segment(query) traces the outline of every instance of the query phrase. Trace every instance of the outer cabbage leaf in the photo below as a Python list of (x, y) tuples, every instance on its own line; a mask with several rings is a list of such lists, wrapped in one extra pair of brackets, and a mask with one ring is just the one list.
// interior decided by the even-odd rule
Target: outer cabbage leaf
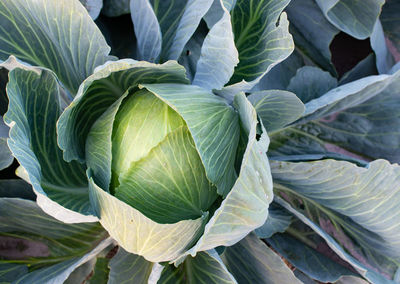
[(138, 42), (138, 52), (143, 60), (153, 61), (159, 61), (163, 62), (170, 59), (177, 60), (181, 54), (184, 47), (196, 30), (202, 18), (211, 6), (213, 0), (176, 0), (172, 1), (148, 0), (131, 0), (130, 4), (132, 20), (135, 27), (135, 32)]
[(157, 223), (148, 218), (139, 211), (106, 192), (95, 184), (92, 177), (89, 172), (89, 183), (91, 200), (102, 225), (110, 234), (126, 251), (143, 256), (147, 260), (153, 262), (159, 262), (172, 260), (182, 254), (188, 247), (191, 243), (197, 239), (203, 228), (203, 224), (207, 218), (207, 214), (195, 220), (184, 220), (176, 223), (168, 224), (163, 224)]
[(337, 86), (337, 80), (328, 73), (323, 71), (316, 67), (309, 66), (305, 66), (299, 69), (298, 68), (296, 75), (292, 77), (287, 87), (288, 91), (290, 91), (294, 93), (300, 98), (303, 103), (306, 103), (314, 99), (318, 98)]
[[(286, 162), (274, 162), (272, 168), (275, 184), (275, 193), (288, 201), (294, 209), (293, 210), (285, 206), (290, 212), (299, 211), (294, 215), (304, 214), (338, 242), (353, 257), (355, 261), (336, 251), (339, 255), (351, 264), (360, 272), (365, 269), (373, 274), (382, 275), (390, 279), (394, 276), (399, 265), (399, 237), (400, 227), (396, 219), (399, 214), (397, 201), (400, 197), (400, 167), (396, 164), (391, 165), (386, 161), (380, 159), (370, 163), (367, 168), (359, 167), (349, 162), (330, 160), (294, 163)], [(367, 279), (371, 279), (363, 273)]]
[(92, 19), (94, 20), (98, 17), (103, 6), (103, 0), (79, 0), (82, 4), (87, 10)]
[(257, 124), (258, 124), (256, 111), (243, 93), (236, 95), (235, 104), (239, 113), (241, 122), (246, 134), (248, 134), (248, 143), (243, 157), (239, 175), (232, 189), (215, 212), (207, 224), (203, 234), (195, 246), (191, 248), (188, 252), (177, 260), (178, 263), (182, 261), (185, 256), (189, 254), (195, 256), (197, 252), (214, 248), (218, 246), (229, 246), (238, 242), (251, 231), (265, 223), (268, 215), (268, 207), (272, 200), (272, 180), (270, 174), (268, 159), (265, 153), (268, 149), (269, 139), (264, 128), (261, 123), (261, 138), (256, 139)]
[(11, 55), (31, 64), (45, 67), (51, 69), (72, 94), (76, 92), (81, 82), (91, 74), (95, 67), (113, 59), (109, 54), (110, 49), (101, 33), (79, 1), (75, 0), (62, 0), (58, 1), (46, 0), (31, 1), (27, 0), (5, 0), (0, 3), (0, 60), (5, 60)]
[(400, 8), (400, 3), (395, 0), (387, 0), (384, 5), (382, 10), (381, 17), (380, 17), (385, 34), (389, 40), (388, 43), (390, 50), (396, 61), (400, 61), (400, 19), (398, 16), (398, 12)]
[(117, 253), (111, 260), (109, 264), (110, 269), (109, 273), (108, 284), (131, 283), (148, 283), (148, 281), (154, 265), (154, 263), (147, 261), (143, 257), (127, 252), (123, 249), (119, 248)]
[(328, 20), (339, 29), (358, 39), (364, 39), (370, 36), (373, 30), (375, 23), (379, 16), (384, 0), (367, 0), (363, 1), (343, 0), (316, 0), (316, 1)]
[(277, 254), (270, 249), (263, 241), (257, 238), (254, 234), (250, 234), (238, 243), (230, 247), (227, 247), (221, 257), (223, 261), (239, 283), (288, 283), (301, 284), (302, 282), (296, 278), (292, 271)]
[[(312, 241), (310, 237), (306, 238), (307, 242), (303, 242), (306, 235), (310, 236), (310, 232), (297, 232), (295, 233), (291, 232), (294, 236), (287, 233), (283, 234), (276, 234), (266, 240), (272, 247), (276, 251), (299, 270), (300, 270), (312, 279), (320, 281), (324, 283), (335, 282), (345, 275), (355, 275), (357, 274), (341, 263), (336, 259), (329, 258), (329, 256), (323, 254), (326, 249), (323, 244), (316, 241)], [(299, 239), (296, 239), (296, 234), (300, 235)]]
[(80, 161), (84, 161), (85, 157), (84, 153), (87, 136), (92, 125), (100, 116), (103, 113), (129, 89), (135, 87), (139, 84), (154, 83), (180, 83), (184, 84), (189, 82), (185, 76), (185, 71), (183, 67), (172, 61), (159, 65), (146, 62), (140, 62), (133, 60), (127, 59), (108, 63), (98, 68), (95, 73), (85, 80), (81, 86), (77, 95), (71, 105), (66, 108), (58, 123), (58, 142), (60, 146), (64, 151), (64, 157), (68, 162), (76, 158)]
[(323, 69), (329, 71), (333, 76), (337, 73), (331, 61), (331, 56), (330, 45), (334, 38), (340, 31), (329, 22), (325, 17), (314, 0), (292, 0), (286, 10), (290, 23), (290, 32), (293, 36), (295, 42), (296, 48), (312, 62)]
[(158, 284), (180, 284), (193, 283), (236, 284), (237, 282), (230, 272), (227, 269), (219, 256), (215, 250), (211, 250), (209, 251), (200, 252), (194, 257), (188, 256), (180, 266), (176, 267), (172, 265), (166, 266), (163, 270), (157, 283)]
[(286, 91), (276, 90), (271, 90), (267, 91), (261, 91), (252, 93), (247, 99), (252, 103), (263, 123), (263, 124), (268, 132), (272, 132), (278, 130), (295, 121), (304, 113), (305, 107), (295, 94)]
[(197, 63), (196, 73), (193, 80), (193, 84), (200, 86), (209, 90), (216, 89), (221, 89), (229, 81), (233, 74), (235, 66), (239, 63), (238, 52), (235, 46), (230, 14), (227, 9), (225, 9), (223, 2), (220, 0), (218, 5), (223, 13), (221, 19), (214, 24), (205, 38), (201, 50), (200, 58)]
[(256, 235), (260, 238), (269, 238), (275, 234), (279, 232), (283, 232), (289, 227), (292, 222), (292, 214), (289, 213), (284, 209), (276, 203), (272, 202), (269, 208), (269, 214), (266, 222), (262, 226), (258, 228), (254, 231)]
[(306, 117), (299, 120), (297, 124), (273, 135), (271, 139), (271, 148), (273, 155), (292, 155), (334, 152), (356, 157), (385, 158), (393, 162), (399, 161), (399, 156), (398, 111), (398, 96), (400, 71), (392, 75), (371, 76), (334, 89), (317, 99), (313, 100), (306, 104)]
[(54, 283), (64, 281), (74, 269), (91, 258), (111, 243), (111, 239), (100, 241), (108, 236), (98, 223), (65, 224), (45, 214), (33, 201), (16, 198), (0, 198), (0, 206), (0, 238), (2, 245), (0, 268), (0, 281), (19, 283)]
[(24, 69), (16, 68), (9, 72), (10, 81), (7, 86), (10, 103), (8, 111), (5, 116), (5, 120), (10, 127), (9, 147), (21, 165), (26, 170), (29, 180), (38, 196), (37, 201), (40, 207), (48, 214), (67, 223), (96, 221), (89, 203), (88, 187), (84, 167), (76, 162), (68, 163), (63, 160), (62, 152), (57, 145), (56, 124), (61, 111), (61, 104), (60, 87), (53, 73), (49, 71), (33, 68)]

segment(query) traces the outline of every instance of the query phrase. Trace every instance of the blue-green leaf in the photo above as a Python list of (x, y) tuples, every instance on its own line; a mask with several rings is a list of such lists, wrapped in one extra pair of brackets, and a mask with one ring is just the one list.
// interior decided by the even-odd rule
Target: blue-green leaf
[(184, 47), (196, 30), (202, 18), (211, 6), (213, 0), (175, 0), (171, 1), (149, 0), (131, 0), (131, 13), (136, 35), (139, 43), (138, 50), (144, 60), (155, 61), (177, 60), (181, 54)]
[(201, 55), (197, 63), (196, 73), (193, 82), (193, 84), (200, 86), (208, 90), (217, 89), (221, 89), (230, 79), (234, 72), (235, 66), (239, 63), (238, 52), (235, 46), (231, 22), (231, 17), (228, 11), (223, 6), (222, 0), (220, 0), (220, 6), (223, 11), (222, 18), (211, 28), (204, 41), (201, 50)]
[[(362, 156), (369, 158), (384, 158), (396, 163), (400, 160), (399, 144), (400, 146), (399, 115), (397, 110), (399, 106), (398, 93), (400, 81), (400, 71), (391, 76), (383, 75), (365, 78), (332, 90), (318, 99), (312, 101), (305, 106), (313, 103), (314, 108), (320, 100), (326, 100), (328, 106), (321, 108), (322, 118), (318, 114), (319, 110), (309, 116), (313, 119), (304, 124), (288, 128), (272, 137), (271, 147), (273, 155), (318, 153), (335, 152), (363, 159)], [(335, 96), (339, 97), (347, 93), (347, 95), (335, 102)], [(327, 113), (332, 115), (324, 117)], [(315, 113), (317, 118), (312, 118)], [(332, 103), (327, 102), (332, 99)]]
[(393, 57), (388, 48), (385, 38), (384, 32), (380, 20), (378, 19), (375, 24), (373, 31), (370, 38), (371, 47), (374, 51), (376, 56), (376, 61), (377, 69), (380, 74), (387, 74), (395, 62)]
[(276, 233), (283, 232), (288, 228), (292, 221), (292, 214), (289, 213), (284, 209), (276, 203), (271, 203), (269, 210), (268, 220), (260, 227), (255, 230), (255, 234), (260, 238), (269, 238)]
[(349, 71), (344, 74), (339, 81), (339, 85), (343, 85), (360, 79), (366, 77), (373, 75), (377, 75), (378, 73), (376, 65), (376, 59), (375, 55), (372, 53), (362, 60), (354, 67)]
[(132, 283), (136, 283), (141, 284), (147, 283), (153, 267), (154, 263), (148, 261), (142, 257), (131, 253), (126, 252), (123, 248), (119, 248), (118, 252), (111, 260), (109, 264), (110, 269), (109, 276), (108, 284)]
[(9, 147), (21, 165), (27, 171), (29, 180), (38, 196), (38, 203), (46, 213), (65, 222), (82, 222), (95, 221), (89, 199), (85, 168), (76, 162), (68, 163), (63, 160), (62, 153), (57, 144), (56, 126), (57, 120), (61, 112), (60, 105), (60, 88), (53, 73), (45, 70), (37, 69), (24, 69), (16, 68), (9, 72), (10, 81), (7, 86), (7, 90), (10, 101), (9, 109), (5, 116), (5, 120), (10, 127)]
[(268, 132), (272, 132), (278, 130), (295, 121), (304, 113), (305, 108), (302, 102), (297, 98), (295, 94), (286, 91), (276, 90), (271, 90), (269, 91), (261, 91), (252, 93), (248, 98), (248, 99), (253, 105), (256, 110), (258, 115), (262, 120), (263, 124)]
[(61, 116), (58, 125), (58, 141), (60, 148), (64, 150), (64, 158), (68, 161), (75, 159), (83, 162), (85, 158), (85, 147), (86, 139), (90, 129), (95, 121), (116, 101), (131, 87), (135, 87), (141, 83), (179, 83), (186, 84), (188, 81), (185, 76), (185, 69), (175, 62), (171, 61), (161, 65), (154, 64), (146, 62), (140, 62), (133, 60), (127, 59), (108, 63), (98, 68), (95, 73), (85, 80), (71, 105), (67, 107)]
[(227, 247), (221, 257), (229, 270), (234, 276), (238, 283), (258, 284), (269, 283), (289, 283), (299, 284), (303, 283), (295, 277), (292, 271), (275, 252), (274, 252), (261, 240), (257, 238), (254, 234), (250, 234), (238, 243), (231, 247)]
[(87, 10), (89, 14), (93, 20), (97, 19), (103, 6), (103, 0), (79, 0), (82, 4)]
[(215, 250), (200, 252), (194, 257), (188, 256), (180, 266), (176, 267), (172, 265), (166, 266), (163, 270), (157, 284), (187, 284), (191, 283), (195, 284), (199, 283), (222, 284), (238, 284), (235, 279), (227, 269)]
[[(297, 218), (303, 211), (308, 218), (317, 223), (357, 260), (355, 263), (336, 251), (341, 256), (348, 261), (358, 269), (357, 262), (362, 263), (370, 270), (392, 278), (396, 271), (400, 261), (399, 254), (400, 249), (399, 242), (400, 227), (397, 219), (400, 214), (397, 204), (400, 197), (400, 167), (396, 164), (392, 165), (384, 160), (377, 160), (369, 164), (367, 168), (359, 167), (349, 162), (329, 160), (294, 163), (284, 162), (273, 162), (272, 169), (275, 185), (275, 193), (288, 199), (294, 209), (288, 211), (298, 210)], [(301, 203), (304, 207), (304, 211), (297, 206)]]
[(362, 1), (346, 0), (316, 0), (316, 1), (326, 17), (331, 23), (339, 29), (358, 39), (364, 39), (370, 36), (373, 30), (375, 23), (379, 16), (384, 0), (366, 0)]
[(161, 29), (156, 16), (151, 5), (149, 0), (131, 0), (130, 3), (131, 17), (134, 25), (135, 33), (137, 41), (137, 56), (139, 60), (143, 60), (151, 62), (155, 62), (158, 61), (161, 52), (162, 44), (162, 34)]
[(400, 8), (400, 3), (395, 0), (386, 0), (382, 10), (381, 17), (380, 17), (384, 31), (388, 41), (387, 44), (390, 45), (390, 50), (396, 61), (400, 61), (400, 19), (398, 16), (398, 11)]
[(305, 66), (297, 70), (296, 75), (291, 79), (289, 84), (287, 90), (292, 92), (296, 94), (304, 104), (314, 99), (318, 98), (337, 86), (337, 80), (328, 73), (323, 71), (316, 67), (309, 66)]
[(62, 0), (58, 1), (46, 0), (33, 1), (27, 0), (5, 0), (0, 3), (0, 60), (6, 60), (10, 55), (14, 55), (19, 59), (34, 65), (42, 66), (50, 69), (56, 73), (60, 81), (74, 94), (82, 81), (92, 73), (95, 67), (113, 59), (109, 54), (110, 49), (101, 33), (79, 1), (75, 0)]
[(354, 275), (356, 274), (347, 268), (336, 262), (319, 252), (314, 248), (309, 247), (308, 245), (288, 234), (276, 234), (266, 240), (273, 248), (275, 250), (298, 269), (313, 279), (320, 281), (324, 283), (337, 281), (344, 275)]
[(292, 0), (286, 9), (290, 23), (290, 32), (293, 36), (295, 42), (296, 48), (312, 62), (323, 69), (329, 71), (332, 75), (336, 75), (336, 71), (331, 61), (331, 56), (330, 45), (339, 30), (332, 25), (325, 17), (314, 0)]

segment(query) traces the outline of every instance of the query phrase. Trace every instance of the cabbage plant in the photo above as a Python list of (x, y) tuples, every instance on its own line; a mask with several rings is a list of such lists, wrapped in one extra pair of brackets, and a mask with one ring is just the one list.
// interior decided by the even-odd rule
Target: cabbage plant
[[(15, 157), (19, 164), (16, 174), (24, 180), (0, 181), (0, 243), (5, 250), (0, 250), (0, 281), (6, 283), (366, 283), (397, 283), (399, 262), (398, 230), (399, 172), (399, 122), (398, 115), (400, 79), (396, 23), (390, 13), (398, 3), (394, 1), (369, 0), (362, 4), (356, 1), (282, 0), (178, 0), (172, 1), (142, 0), (119, 1), (111, 0), (3, 0), (0, 4), (0, 72), (8, 78), (0, 80), (1, 108), (7, 109), (2, 126), (0, 167), (7, 168)], [(341, 33), (356, 39), (369, 39), (372, 53), (343, 75), (334, 63), (330, 48), (335, 36)], [(134, 26), (128, 33), (110, 24), (110, 17), (128, 14)]]

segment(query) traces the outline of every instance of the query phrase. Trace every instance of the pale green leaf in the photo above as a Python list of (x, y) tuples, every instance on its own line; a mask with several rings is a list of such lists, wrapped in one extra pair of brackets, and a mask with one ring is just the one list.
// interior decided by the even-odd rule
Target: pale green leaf
[(364, 39), (370, 36), (373, 30), (375, 23), (378, 18), (385, 0), (366, 0), (362, 1), (346, 0), (316, 0), (316, 1), (328, 20), (339, 29), (358, 39)]
[(248, 99), (253, 105), (256, 110), (258, 115), (262, 120), (264, 126), (269, 133), (280, 129), (300, 118), (304, 112), (305, 108), (302, 102), (297, 98), (295, 94), (286, 91), (276, 90), (271, 90), (269, 91), (261, 91), (252, 93), (248, 98)]
[(234, 168), (235, 155), (238, 143), (239, 129), (239, 121), (237, 113), (225, 101), (206, 90), (197, 86), (174, 84), (155, 84), (149, 85), (145, 84), (143, 86), (164, 101), (184, 119), (191, 133), (198, 152), (204, 165), (207, 177), (212, 183), (216, 185), (220, 194), (226, 196), (235, 181), (236, 175)]
[(9, 108), (5, 116), (5, 120), (10, 127), (9, 146), (14, 155), (27, 172), (29, 177), (29, 181), (38, 195), (38, 203), (45, 212), (64, 222), (83, 222), (96, 221), (89, 203), (88, 189), (84, 166), (76, 162), (68, 163), (63, 160), (62, 153), (57, 144), (56, 123), (61, 112), (60, 105), (60, 88), (55, 77), (52, 72), (39, 69), (26, 70), (17, 68), (9, 72), (10, 81), (7, 86), (8, 95), (10, 100)]
[(146, 62), (140, 62), (133, 60), (127, 59), (108, 63), (98, 68), (95, 73), (85, 80), (73, 102), (64, 112), (61, 116), (58, 123), (58, 141), (60, 148), (64, 150), (64, 158), (68, 161), (75, 159), (82, 161), (85, 159), (85, 147), (86, 139), (90, 129), (95, 121), (116, 101), (129, 89), (136, 86), (141, 83), (180, 83), (184, 84), (189, 82), (185, 76), (185, 71), (183, 67), (172, 61), (159, 65)]
[[(298, 211), (292, 207), (289, 203), (277, 196), (273, 199), (285, 208), (313, 230), (322, 238), (323, 238), (328, 246), (332, 250), (341, 258), (348, 263), (361, 275), (366, 279), (370, 280), (372, 283), (393, 284), (393, 281), (378, 273), (375, 267), (372, 267), (362, 259), (360, 260), (354, 257), (345, 249), (330, 235), (322, 229), (315, 223), (309, 219), (303, 214)], [(351, 251), (354, 248), (350, 248)]]
[(81, 82), (91, 74), (95, 67), (113, 59), (109, 54), (110, 49), (101, 33), (79, 1), (75, 0), (39, 0), (35, 1), (25, 0), (6, 0), (0, 2), (0, 60), (4, 60), (13, 55), (26, 62), (51, 69), (72, 94), (76, 92)]
[(207, 214), (195, 220), (184, 220), (177, 223), (169, 224), (159, 224), (146, 217), (142, 213), (98, 187), (94, 182), (92, 177), (89, 174), (89, 184), (91, 200), (102, 225), (109, 233), (126, 251), (142, 256), (148, 261), (159, 262), (172, 260), (185, 251), (191, 243), (195, 241), (202, 230), (204, 221), (207, 219)]
[(235, 279), (227, 269), (222, 261), (216, 251), (212, 250), (212, 251), (199, 252), (195, 257), (188, 256), (180, 266), (174, 267), (171, 265), (165, 267), (157, 284), (201, 284), (205, 283), (216, 284), (238, 284)]
[(238, 243), (231, 247), (227, 247), (221, 256), (228, 269), (234, 276), (238, 283), (258, 284), (271, 283), (285, 283), (302, 284), (302, 282), (295, 277), (292, 271), (275, 252), (274, 252), (261, 240), (257, 238), (254, 234), (250, 234)]

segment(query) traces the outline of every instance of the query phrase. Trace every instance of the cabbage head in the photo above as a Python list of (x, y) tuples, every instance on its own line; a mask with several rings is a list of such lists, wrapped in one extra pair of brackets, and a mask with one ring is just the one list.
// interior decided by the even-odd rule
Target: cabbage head
[(103, 226), (118, 243), (128, 251), (140, 255), (153, 262), (171, 261), (190, 253), (233, 244), (264, 223), (268, 214), (268, 205), (272, 200), (272, 185), (269, 165), (266, 153), (269, 141), (264, 128), (257, 118), (255, 110), (243, 93), (239, 93), (232, 104), (202, 87), (190, 85), (183, 67), (172, 61), (160, 64), (125, 59), (106, 63), (98, 68), (82, 84), (75, 99), (65, 110), (58, 122), (58, 143), (64, 151), (64, 159), (86, 162), (90, 200), (96, 215)]

